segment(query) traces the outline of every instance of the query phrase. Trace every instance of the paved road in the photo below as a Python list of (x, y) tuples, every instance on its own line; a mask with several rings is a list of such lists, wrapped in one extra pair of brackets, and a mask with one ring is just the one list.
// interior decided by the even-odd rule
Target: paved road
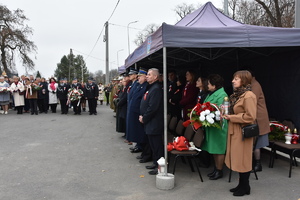
[[(228, 190), (237, 184), (237, 174), (233, 173), (232, 182), (228, 184), (228, 171), (225, 171), (225, 178), (215, 181), (211, 181), (205, 176), (211, 169), (200, 168), (205, 182), (201, 183), (197, 173), (192, 173), (186, 164), (179, 163), (175, 178), (176, 185), (174, 189), (169, 191), (158, 190), (155, 185), (155, 176), (148, 175), (145, 165), (137, 162), (136, 155), (129, 152), (129, 146), (124, 143), (120, 133), (115, 133), (115, 119), (112, 112), (107, 106), (98, 106), (98, 116), (90, 116), (85, 112), (81, 116), (53, 114), (41, 114), (37, 116), (28, 114), (18, 115), (12, 110), (8, 115), (0, 115), (0, 196), (0, 200), (39, 200), (43, 199), (60, 200), (117, 200), (170, 199), (174, 200), (181, 199), (220, 199), (224, 200), (235, 199)], [(264, 164), (263, 172), (259, 173), (259, 181), (255, 180), (252, 174), (250, 178), (252, 190), (250, 195), (241, 199), (261, 199), (268, 200), (287, 199), (296, 200), (300, 198), (300, 167), (294, 167), (292, 177), (288, 179), (288, 161), (281, 159), (276, 160), (274, 169), (267, 168), (269, 154), (263, 154)]]

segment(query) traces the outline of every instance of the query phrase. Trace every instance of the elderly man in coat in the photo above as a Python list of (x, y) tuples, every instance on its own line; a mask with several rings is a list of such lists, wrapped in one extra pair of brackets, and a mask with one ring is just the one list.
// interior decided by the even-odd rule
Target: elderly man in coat
[(144, 128), (153, 154), (153, 164), (150, 166), (146, 166), (147, 169), (153, 169), (148, 173), (151, 175), (156, 175), (158, 172), (158, 165), (157, 160), (164, 156), (163, 139), (162, 137), (164, 128), (163, 119), (163, 91), (161, 85), (158, 80), (159, 75), (159, 69), (153, 68), (148, 70), (147, 77), (147, 81), (149, 84), (146, 92), (141, 100), (139, 121), (144, 124)]

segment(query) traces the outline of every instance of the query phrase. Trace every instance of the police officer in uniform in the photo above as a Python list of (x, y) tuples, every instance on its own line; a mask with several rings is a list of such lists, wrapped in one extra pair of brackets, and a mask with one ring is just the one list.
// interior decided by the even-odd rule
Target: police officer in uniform
[(94, 83), (94, 81), (92, 77), (91, 76), (88, 80), (88, 83), (86, 84), (85, 91), (85, 96), (88, 101), (89, 111), (89, 115), (97, 115), (96, 106), (97, 108), (97, 101), (99, 94), (99, 90), (98, 85)]
[[(74, 114), (75, 115), (81, 115), (81, 105), (80, 100), (75, 100), (77, 101), (73, 101), (72, 103)], [(74, 78), (71, 87), (77, 89), (77, 90), (80, 89), (84, 92), (82, 85), (79, 83), (78, 82), (77, 78)], [(84, 97), (84, 93), (82, 97), (83, 99)]]
[(71, 85), (67, 84), (67, 80), (65, 77), (64, 79), (60, 79), (60, 82), (57, 88), (57, 98), (59, 99), (61, 107), (61, 114), (68, 114), (68, 107), (67, 103), (68, 97), (68, 91), (70, 87), (70, 86)]

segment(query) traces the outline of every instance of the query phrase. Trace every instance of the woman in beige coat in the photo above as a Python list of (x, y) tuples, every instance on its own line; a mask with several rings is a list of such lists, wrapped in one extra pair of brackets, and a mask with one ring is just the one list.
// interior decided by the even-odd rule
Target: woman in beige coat
[(234, 74), (232, 84), (233, 82), (234, 92), (230, 97), (230, 115), (225, 115), (224, 118), (229, 121), (228, 130), (227, 149), (226, 154), (225, 163), (229, 169), (239, 172), (239, 183), (237, 187), (230, 190), (234, 196), (242, 196), (246, 194), (250, 194), (249, 176), (252, 169), (252, 160), (253, 142), (253, 138), (243, 138), (242, 133), (241, 126), (243, 126), (254, 123), (256, 119), (257, 107), (257, 103), (256, 96), (251, 90), (251, 83), (252, 77), (250, 72), (245, 70), (246, 71), (238, 71)]

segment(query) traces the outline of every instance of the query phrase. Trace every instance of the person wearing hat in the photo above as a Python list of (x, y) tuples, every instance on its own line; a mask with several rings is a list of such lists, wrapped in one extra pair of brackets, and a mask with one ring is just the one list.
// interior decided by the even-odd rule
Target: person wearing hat
[(89, 111), (89, 115), (97, 115), (96, 107), (97, 105), (97, 101), (99, 94), (99, 89), (97, 85), (97, 84), (94, 83), (94, 79), (91, 77), (88, 78), (88, 82), (85, 86), (85, 97), (88, 101)]
[(146, 79), (149, 84), (146, 91), (141, 100), (140, 107), (140, 112), (139, 121), (144, 125), (144, 129), (146, 134), (148, 138), (149, 144), (152, 151), (153, 164), (149, 166), (146, 166), (146, 169), (152, 169), (149, 172), (150, 175), (156, 175), (158, 172), (158, 165), (157, 160), (164, 156), (163, 132), (164, 132), (163, 108), (163, 91), (161, 85), (158, 80), (159, 78), (159, 69), (153, 68), (148, 71)]
[(70, 87), (69, 83), (68, 85), (67, 82), (67, 78), (63, 78), (59, 80), (61, 81), (60, 82), (57, 88), (57, 98), (59, 99), (61, 107), (61, 114), (68, 114), (68, 110), (69, 108), (67, 104), (68, 96), (68, 91)]
[[(139, 115), (140, 113), (139, 108), (141, 99), (145, 92), (145, 85), (144, 82), (146, 82), (145, 75), (146, 77), (147, 71), (143, 69), (140, 69), (137, 75), (136, 86), (136, 87), (130, 90), (130, 94), (131, 94), (130, 100), (128, 103), (128, 109), (130, 112), (128, 116), (130, 117), (130, 123), (128, 124), (130, 132), (128, 133), (127, 140), (136, 143), (136, 146), (130, 148), (131, 152), (132, 153), (136, 153), (140, 152), (144, 149), (143, 148), (141, 144), (142, 140), (141, 136), (143, 135), (143, 128), (139, 122)], [(144, 81), (141, 82), (144, 84), (142, 87), (139, 81), (139, 79)]]
[(134, 123), (136, 127), (134, 134), (133, 136), (132, 134), (132, 141), (137, 143), (135, 147), (135, 148), (132, 149), (132, 154), (136, 151), (142, 150), (142, 152), (141, 156), (138, 156), (137, 159), (140, 159), (139, 163), (143, 163), (148, 162), (152, 160), (152, 152), (147, 138), (146, 135), (143, 124), (142, 125), (139, 121), (140, 109), (141, 100), (143, 97), (146, 91), (148, 84), (147, 79), (146, 81), (147, 70), (141, 69), (140, 68), (138, 75), (138, 82), (139, 84), (133, 94), (132, 97), (130, 105), (132, 111), (132, 115), (135, 115), (134, 121), (131, 123)]
[[(130, 105), (132, 97), (132, 95), (139, 84), (137, 80), (137, 77), (138, 71), (134, 69), (131, 69), (128, 74), (129, 76), (130, 83), (129, 86), (127, 90), (127, 99), (128, 105)], [(126, 127), (126, 138), (125, 142), (129, 142), (129, 144), (132, 144), (129, 138), (133, 138), (131, 136), (135, 130), (135, 128), (136, 127), (132, 126), (131, 122), (134, 118), (134, 114), (133, 116), (132, 114), (130, 106), (127, 110)], [(141, 149), (140, 149), (133, 153), (141, 152)]]
[[(75, 100), (77, 101), (72, 101), (73, 111), (74, 111), (74, 115), (81, 115), (81, 100)], [(78, 90), (80, 89), (80, 90), (84, 91), (84, 90), (81, 84), (79, 83), (78, 82), (77, 78), (75, 78), (74, 77), (73, 82), (71, 86), (71, 88), (74, 88)], [(84, 98), (83, 96), (82, 98)], [(84, 94), (83, 95), (84, 97)]]

